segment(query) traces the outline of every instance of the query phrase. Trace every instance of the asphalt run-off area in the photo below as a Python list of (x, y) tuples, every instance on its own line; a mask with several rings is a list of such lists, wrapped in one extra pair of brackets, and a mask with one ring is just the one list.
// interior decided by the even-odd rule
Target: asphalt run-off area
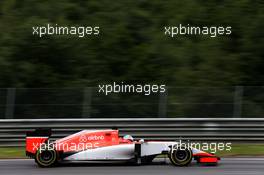
[(175, 175), (217, 175), (263, 175), (264, 169), (264, 158), (223, 158), (217, 166), (205, 166), (199, 165), (194, 162), (188, 167), (176, 167), (170, 164), (168, 159), (158, 159), (154, 161), (151, 165), (145, 165), (137, 166), (129, 164), (108, 162), (108, 163), (83, 162), (65, 163), (53, 168), (40, 168), (35, 164), (34, 160), (24, 159), (4, 159), (0, 160), (0, 174), (3, 175), (48, 175), (52, 174), (61, 175), (71, 175), (76, 174), (85, 175), (90, 174), (95, 175), (99, 174), (104, 175), (131, 175), (138, 174), (154, 175), (158, 174)]

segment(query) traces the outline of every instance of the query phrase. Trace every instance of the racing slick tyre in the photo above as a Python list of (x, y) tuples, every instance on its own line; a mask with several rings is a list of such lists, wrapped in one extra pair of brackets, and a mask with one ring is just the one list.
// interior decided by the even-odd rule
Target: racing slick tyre
[(51, 167), (55, 165), (56, 165), (57, 161), (57, 156), (58, 158), (56, 150), (52, 148), (47, 148), (43, 150), (41, 149), (38, 150), (35, 157), (35, 161), (38, 165), (39, 166), (44, 168), (47, 167)]
[(172, 164), (176, 166), (188, 166), (191, 162), (193, 157), (192, 152), (192, 150), (187, 148), (173, 148), (175, 149), (171, 149), (171, 151), (169, 153), (168, 157), (169, 157)]

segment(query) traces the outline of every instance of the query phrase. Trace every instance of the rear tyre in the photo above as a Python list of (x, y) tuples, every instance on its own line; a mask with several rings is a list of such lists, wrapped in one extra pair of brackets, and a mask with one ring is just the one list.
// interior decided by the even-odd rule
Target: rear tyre
[(45, 167), (50, 167), (54, 166), (57, 162), (57, 156), (58, 158), (56, 150), (52, 148), (47, 148), (43, 150), (41, 149), (39, 149), (36, 154), (35, 161), (38, 165), (39, 166), (44, 168)]
[(187, 148), (177, 148), (175, 149), (176, 148), (172, 149), (171, 150), (169, 154), (169, 157), (172, 164), (176, 166), (188, 166), (191, 162), (193, 157), (192, 152), (192, 150)]

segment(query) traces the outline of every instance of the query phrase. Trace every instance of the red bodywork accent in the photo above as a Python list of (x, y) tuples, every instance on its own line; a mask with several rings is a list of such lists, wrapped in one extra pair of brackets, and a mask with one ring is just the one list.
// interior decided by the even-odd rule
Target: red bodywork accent
[(42, 143), (46, 142), (48, 139), (48, 137), (27, 137), (26, 140), (26, 150), (27, 152), (35, 154), (38, 149)]
[(118, 130), (95, 131), (94, 131), (84, 130), (84, 131), (71, 135), (62, 139), (60, 139), (55, 142), (57, 151), (70, 152), (71, 152), (73, 147), (76, 147), (75, 151), (81, 151), (85, 149), (91, 149), (95, 148), (108, 146), (117, 145), (119, 144)]
[[(129, 144), (133, 143), (132, 141), (121, 138), (119, 138), (119, 135), (118, 130), (93, 130), (95, 131), (87, 130), (83, 130), (83, 131), (73, 134), (61, 139), (59, 139), (54, 142), (49, 142), (49, 144), (53, 145), (56, 150), (57, 151), (68, 152), (72, 152), (72, 151), (76, 152), (81, 151), (88, 149), (92, 149), (102, 147), (115, 145), (122, 144)], [(34, 137), (26, 137), (26, 152), (30, 153), (31, 154), (36, 154), (36, 151), (40, 148), (41, 144), (47, 142), (49, 137), (38, 136), (38, 137), (32, 136)]]
[(198, 162), (201, 163), (217, 163), (219, 159), (219, 158), (212, 154), (204, 152), (200, 153), (199, 153), (192, 155), (195, 157), (197, 157)]
[(200, 163), (217, 163), (218, 162), (218, 158), (216, 157), (201, 157), (199, 160)]
[(193, 156), (202, 157), (215, 157), (215, 155), (209, 153), (203, 152), (201, 153), (193, 154)]

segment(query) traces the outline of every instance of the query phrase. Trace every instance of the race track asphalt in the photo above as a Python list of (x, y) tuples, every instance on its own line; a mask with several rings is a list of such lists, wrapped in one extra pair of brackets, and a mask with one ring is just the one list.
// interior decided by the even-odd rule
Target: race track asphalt
[(216, 166), (204, 166), (198, 165), (194, 162), (188, 167), (176, 167), (171, 165), (168, 160), (161, 159), (155, 160), (154, 164), (148, 165), (136, 166), (132, 165), (117, 163), (68, 163), (52, 168), (40, 168), (36, 166), (34, 160), (20, 159), (7, 160), (0, 160), (0, 175), (90, 175), (136, 175), (144, 174), (149, 175), (264, 175), (264, 158), (225, 158)]

